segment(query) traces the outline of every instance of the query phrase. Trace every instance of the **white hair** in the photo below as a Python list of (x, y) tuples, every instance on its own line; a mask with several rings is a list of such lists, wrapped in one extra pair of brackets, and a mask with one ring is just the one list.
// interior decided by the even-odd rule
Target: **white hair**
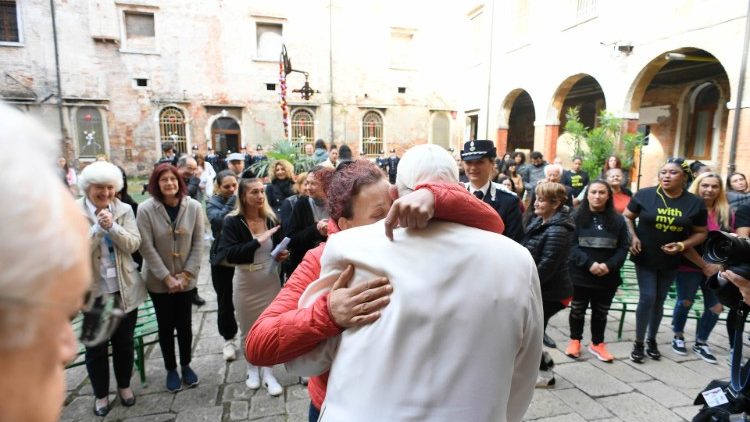
[(563, 168), (562, 165), (558, 164), (549, 164), (544, 167), (544, 172), (545, 176), (549, 176), (549, 172), (552, 170), (557, 169), (562, 177), (563, 172)]
[(399, 162), (398, 170), (396, 180), (396, 185), (401, 195), (413, 190), (418, 184), (429, 182), (458, 183), (458, 168), (455, 159), (443, 148), (439, 146), (431, 144), (424, 144), (410, 148), (402, 157)]
[(120, 169), (113, 164), (103, 161), (97, 161), (90, 164), (83, 169), (78, 179), (78, 186), (85, 195), (89, 187), (92, 184), (112, 185), (117, 193), (123, 188), (123, 175)]
[[(3, 309), (6, 303), (17, 303), (42, 297), (44, 292), (55, 280), (54, 275), (73, 266), (72, 253), (80, 249), (71, 230), (71, 225), (65, 222), (65, 201), (73, 201), (68, 190), (63, 188), (61, 176), (57, 172), (57, 163), (61, 142), (44, 129), (38, 121), (0, 102), (0, 168), (4, 174), (0, 181), (0, 198), (4, 198), (0, 211), (0, 297), (0, 334), (3, 338), (1, 348), (23, 346), (33, 339), (37, 326), (24, 310), (24, 306), (15, 306), (11, 309)], [(40, 165), (34, 169), (33, 183), (28, 183), (28, 157), (37, 157)]]

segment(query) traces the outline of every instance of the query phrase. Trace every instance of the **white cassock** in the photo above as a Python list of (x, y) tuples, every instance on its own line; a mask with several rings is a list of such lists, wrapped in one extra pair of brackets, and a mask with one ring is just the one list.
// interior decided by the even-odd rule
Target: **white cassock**
[(329, 290), (338, 275), (351, 262), (356, 268), (351, 286), (381, 276), (387, 277), (394, 288), (390, 300), (377, 322), (360, 328), (345, 330), (341, 336), (330, 339), (311, 352), (287, 364), (287, 370), (299, 375), (317, 375), (330, 368), (326, 399), (321, 410), (321, 421), (364, 422), (423, 421), (438, 422), (473, 421), (520, 421), (532, 399), (542, 352), (543, 319), (540, 288), (535, 263), (526, 248), (501, 235), (449, 222), (434, 221), (424, 230), (395, 230), (393, 243), (384, 236), (384, 226), (381, 222), (340, 232), (330, 238), (321, 260), (321, 278), (309, 286), (300, 300), (299, 307), (310, 306), (316, 298)]

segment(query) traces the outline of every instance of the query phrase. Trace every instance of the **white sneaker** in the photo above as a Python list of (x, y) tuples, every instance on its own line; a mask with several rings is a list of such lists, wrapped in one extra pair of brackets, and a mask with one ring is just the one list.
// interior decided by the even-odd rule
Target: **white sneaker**
[(235, 348), (232, 340), (227, 340), (229, 341), (225, 341), (223, 348), (223, 356), (225, 361), (232, 361), (236, 359), (236, 350)]
[(255, 390), (259, 388), (261, 383), (259, 373), (259, 368), (249, 364), (248, 365), (246, 383), (247, 388)]
[(554, 387), (555, 383), (556, 383), (554, 375), (552, 371), (544, 371), (540, 370), (538, 375), (536, 384), (534, 388), (550, 388)]
[(283, 393), (283, 389), (274, 376), (271, 367), (261, 367), (262, 378), (263, 380), (263, 384), (266, 389), (271, 396), (278, 396)]

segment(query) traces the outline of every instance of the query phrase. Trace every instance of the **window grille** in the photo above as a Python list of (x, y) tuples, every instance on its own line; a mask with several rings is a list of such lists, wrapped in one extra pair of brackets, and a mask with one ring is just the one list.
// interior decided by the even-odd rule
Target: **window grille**
[(159, 121), (160, 135), (160, 140), (161, 144), (168, 142), (173, 142), (175, 149), (175, 153), (179, 154), (188, 152), (187, 146), (186, 125), (184, 114), (181, 110), (175, 107), (165, 107), (160, 113)]
[(18, 14), (16, 1), (0, 0), (0, 42), (20, 42), (18, 23)]
[(370, 111), (364, 114), (362, 121), (362, 146), (361, 150), (363, 155), (370, 157), (379, 157), (383, 151), (384, 153), (383, 129), (383, 123), (381, 115), (374, 111)]
[(302, 153), (304, 153), (304, 146), (309, 143), (312, 144), (315, 140), (315, 123), (313, 114), (306, 110), (294, 110), (292, 117), (291, 128), (292, 144)]

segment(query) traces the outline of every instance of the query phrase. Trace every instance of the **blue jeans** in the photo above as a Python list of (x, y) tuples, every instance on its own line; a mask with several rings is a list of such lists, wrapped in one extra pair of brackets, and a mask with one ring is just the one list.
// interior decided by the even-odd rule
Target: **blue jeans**
[(635, 266), (637, 279), (639, 288), (639, 300), (636, 311), (636, 341), (643, 342), (648, 328), (648, 339), (655, 339), (660, 325), (663, 313), (663, 305), (670, 287), (677, 273), (677, 269), (671, 270), (655, 270), (636, 264)]
[(309, 422), (316, 422), (319, 418), (320, 414), (320, 410), (315, 407), (311, 401), (309, 408), (309, 414), (308, 418)]
[(674, 334), (682, 334), (684, 329), (689, 312), (695, 299), (698, 288), (702, 291), (704, 302), (704, 310), (697, 324), (696, 333), (696, 341), (706, 343), (712, 330), (718, 321), (719, 315), (711, 310), (718, 302), (716, 295), (712, 290), (706, 288), (704, 283), (706, 278), (702, 272), (678, 272), (676, 280), (677, 300), (674, 309), (672, 323)]

